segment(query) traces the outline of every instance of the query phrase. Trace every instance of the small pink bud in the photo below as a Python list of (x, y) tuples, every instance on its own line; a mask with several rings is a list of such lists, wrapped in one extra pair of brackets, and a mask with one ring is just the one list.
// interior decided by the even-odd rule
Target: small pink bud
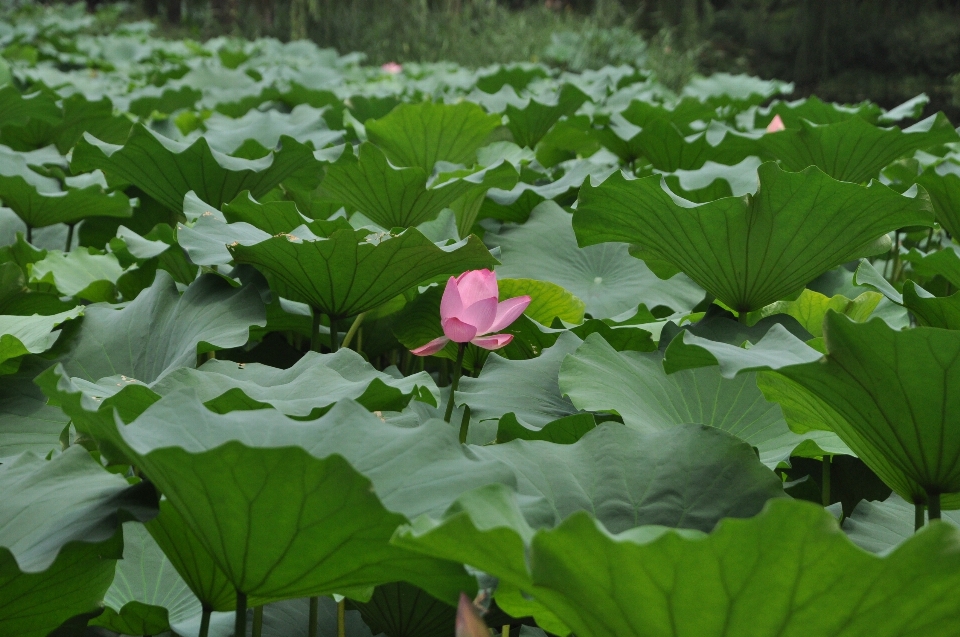
[(766, 127), (766, 133), (772, 133), (782, 131), (786, 129), (786, 128), (780, 116), (776, 114), (775, 116)]
[(392, 61), (382, 65), (381, 68), (384, 72), (391, 74), (396, 74), (401, 73), (403, 69), (402, 65)]
[(478, 611), (467, 596), (461, 592), (459, 601), (455, 623), (455, 637), (490, 637), (490, 631)]

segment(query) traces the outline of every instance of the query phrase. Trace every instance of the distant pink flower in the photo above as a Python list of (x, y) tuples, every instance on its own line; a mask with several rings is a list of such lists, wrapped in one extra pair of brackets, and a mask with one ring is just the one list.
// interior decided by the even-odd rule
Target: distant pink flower
[(401, 73), (403, 69), (402, 65), (392, 61), (382, 65), (381, 69), (387, 73), (392, 74), (396, 74)]
[(489, 637), (490, 631), (486, 624), (473, 604), (465, 594), (461, 593), (459, 601), (455, 623), (455, 637)]
[(786, 129), (786, 128), (780, 116), (779, 115), (775, 115), (766, 128), (766, 133), (772, 133), (782, 131)]
[(499, 294), (496, 275), (492, 270), (471, 270), (448, 280), (440, 305), (441, 324), (445, 335), (411, 351), (414, 355), (427, 356), (440, 351), (448, 342), (465, 343), (469, 342), (488, 350), (494, 350), (506, 346), (514, 337), (509, 334), (495, 334), (515, 321), (525, 311), (532, 299), (528, 296), (515, 297), (498, 303)]

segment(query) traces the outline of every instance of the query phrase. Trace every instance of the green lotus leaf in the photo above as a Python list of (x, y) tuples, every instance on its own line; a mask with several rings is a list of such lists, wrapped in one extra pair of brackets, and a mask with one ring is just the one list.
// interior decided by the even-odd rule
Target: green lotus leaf
[(929, 278), (940, 275), (956, 288), (960, 288), (960, 247), (948, 244), (944, 248), (925, 254), (913, 248), (907, 253), (902, 256), (903, 260), (909, 262), (915, 274)]
[(161, 551), (168, 565), (173, 567), (201, 605), (214, 613), (235, 610), (236, 602), (236, 591), (223, 572), (216, 564), (199, 539), (188, 527), (185, 520), (165, 498), (159, 502), (160, 513), (145, 524), (145, 528)]
[(437, 160), (460, 164), (473, 165), (476, 160), (476, 151), (485, 144), (489, 136), (500, 124), (500, 115), (487, 115), (479, 105), (469, 102), (447, 104), (423, 102), (416, 104), (400, 104), (385, 116), (375, 120), (367, 120), (364, 125), (370, 141), (379, 146), (394, 165), (405, 167), (420, 167), (426, 174), (431, 174)]
[(120, 192), (105, 194), (100, 186), (93, 185), (80, 189), (71, 189), (60, 192), (44, 192), (39, 190), (20, 176), (0, 176), (0, 198), (5, 206), (10, 208), (30, 227), (36, 228), (49, 226), (59, 223), (73, 224), (83, 219), (95, 216), (118, 217), (130, 217), (132, 213), (129, 199)]
[(573, 353), (566, 357), (560, 369), (559, 383), (561, 391), (578, 407), (585, 410), (615, 412), (622, 418), (626, 426), (643, 431), (668, 430), (684, 423), (702, 424), (725, 431), (757, 448), (761, 462), (772, 468), (789, 458), (795, 450), (808, 439), (831, 452), (842, 447), (834, 437), (825, 433), (799, 435), (791, 431), (777, 405), (766, 401), (757, 387), (755, 374), (743, 374), (735, 378), (724, 378), (716, 368), (709, 368), (683, 371), (667, 376), (659, 353), (618, 352), (597, 335), (592, 335)]
[(664, 176), (668, 189), (684, 199), (697, 203), (703, 203), (730, 196), (740, 197), (755, 192), (758, 186), (758, 178), (756, 170), (761, 163), (758, 157), (751, 156), (731, 166), (708, 161), (698, 170), (678, 170)]
[(455, 177), (428, 186), (429, 173), (419, 167), (393, 168), (382, 151), (368, 142), (359, 147), (359, 156), (344, 152), (339, 160), (328, 168), (321, 187), (324, 197), (347, 204), (384, 228), (413, 227), (435, 218), (440, 211), (468, 193), (476, 190), (480, 197), (489, 187), (510, 188), (516, 183), (516, 171), (508, 164), (502, 162), (476, 172), (469, 172), (461, 177)]
[[(142, 524), (135, 522), (125, 522), (123, 534), (124, 542), (122, 559), (118, 561), (113, 581), (104, 598), (105, 612), (92, 621), (91, 625), (101, 626), (127, 635), (149, 635), (162, 633), (172, 629), (179, 634), (188, 634), (189, 628), (199, 629), (202, 611), (201, 603), (177, 572), (161, 548)], [(212, 618), (213, 622), (226, 625), (233, 624), (233, 617), (227, 614)]]
[(56, 328), (65, 322), (74, 319), (83, 314), (83, 307), (79, 306), (68, 311), (48, 316), (37, 315), (27, 316), (0, 315), (0, 374), (10, 374), (19, 370), (21, 357), (31, 353), (40, 353), (49, 350), (57, 340), (61, 331)]
[(846, 105), (825, 102), (815, 95), (789, 102), (776, 100), (768, 106), (759, 108), (753, 113), (752, 128), (766, 128), (775, 116), (779, 116), (787, 129), (800, 129), (802, 120), (818, 125), (831, 124), (845, 121), (856, 116), (871, 124), (876, 124), (883, 111), (877, 104), (867, 101), (854, 105)]
[[(762, 514), (746, 520), (724, 520), (710, 535), (652, 527), (638, 528), (614, 536), (586, 513), (573, 515), (557, 528), (532, 532), (510, 508), (517, 506), (502, 492), (479, 501), (461, 500), (440, 523), (425, 519), (398, 533), (394, 543), (432, 555), (465, 561), (522, 589), (581, 637), (609, 637), (638, 634), (668, 637), (746, 634), (757, 636), (794, 635), (833, 637), (840, 635), (950, 635), (960, 628), (960, 603), (948, 593), (960, 582), (960, 556), (954, 549), (959, 532), (944, 523), (925, 530), (883, 559), (855, 547), (839, 530), (831, 515), (813, 504), (780, 499), (771, 502)], [(917, 621), (918, 608), (923, 608), (923, 621)]]
[[(760, 310), (755, 315), (759, 318), (783, 313), (794, 317), (806, 331), (816, 337), (822, 336), (822, 326), (823, 318), (828, 310), (839, 312), (858, 322), (866, 321), (884, 296), (875, 292), (864, 292), (852, 300), (840, 294), (829, 297), (809, 289), (804, 289), (797, 299), (790, 301), (778, 301)], [(748, 318), (753, 319), (754, 314)]]
[(6, 375), (0, 385), (0, 463), (27, 450), (41, 457), (61, 449), (60, 435), (70, 422), (70, 418), (58, 408), (48, 405), (46, 397), (32, 381), (46, 366), (42, 361), (26, 359), (16, 374)]
[(30, 149), (54, 144), (58, 151), (66, 155), (86, 131), (100, 139), (112, 143), (121, 143), (127, 136), (133, 124), (132, 120), (123, 114), (115, 113), (112, 101), (107, 97), (91, 100), (81, 94), (77, 93), (62, 99), (62, 113), (54, 120), (47, 118), (34, 118), (25, 127), (10, 127), (2, 133), (5, 145), (21, 149)]
[(96, 611), (113, 578), (114, 566), (122, 550), (121, 515), (147, 519), (155, 513), (156, 496), (152, 487), (143, 483), (132, 486), (122, 477), (106, 472), (83, 447), (75, 446), (47, 461), (27, 452), (0, 466), (0, 482), (4, 495), (0, 505), (0, 590), (4, 602), (0, 608), (0, 628), (6, 634), (30, 637), (43, 637), (72, 616)]
[(903, 305), (911, 311), (921, 325), (932, 327), (955, 330), (960, 330), (960, 291), (948, 297), (937, 298), (913, 282), (908, 280), (904, 285), (903, 292)]
[[(310, 600), (302, 598), (272, 603), (264, 607), (263, 616), (262, 637), (309, 637), (310, 614)], [(338, 635), (338, 604), (330, 597), (319, 597), (316, 635)], [(373, 633), (363, 620), (359, 612), (348, 607), (344, 613), (344, 637), (374, 637)], [(348, 600), (346, 604), (354, 604), (354, 600)]]
[(117, 300), (117, 282), (125, 272), (114, 254), (100, 254), (97, 250), (90, 248), (79, 248), (68, 253), (50, 251), (43, 259), (33, 264), (30, 273), (30, 282), (36, 284), (48, 284), (64, 295), (93, 302), (113, 302)]
[(960, 167), (952, 163), (945, 163), (938, 166), (928, 168), (915, 180), (928, 192), (936, 214), (938, 222), (954, 237), (960, 237)]
[(708, 121), (718, 118), (716, 107), (692, 97), (684, 97), (668, 106), (635, 99), (618, 114), (632, 124), (642, 128), (657, 119), (669, 121), (683, 131), (690, 133), (695, 132), (689, 125), (697, 120)]
[(510, 443), (471, 448), (479, 458), (506, 464), (517, 473), (519, 495), (528, 499), (523, 507), (525, 519), (535, 528), (552, 527), (579, 511), (590, 511), (610, 532), (620, 532), (634, 527), (652, 524), (708, 531), (725, 517), (749, 517), (758, 513), (770, 498), (785, 497), (780, 479), (759, 462), (753, 449), (728, 433), (699, 425), (679, 425), (661, 430), (641, 430), (606, 422), (586, 433), (576, 443), (559, 445), (551, 442), (515, 440)]
[(496, 65), (496, 70), (490, 73), (482, 72), (476, 77), (476, 87), (481, 91), (492, 94), (497, 92), (506, 85), (512, 86), (515, 90), (520, 91), (527, 87), (533, 81), (549, 77), (548, 71), (541, 65), (517, 63)]
[(335, 131), (329, 129), (323, 116), (323, 110), (314, 108), (306, 104), (297, 105), (289, 114), (273, 110), (264, 111), (252, 110), (237, 118), (229, 117), (220, 113), (214, 113), (203, 121), (204, 130), (202, 137), (206, 140), (213, 151), (231, 155), (251, 142), (255, 142), (265, 149), (272, 149), (277, 147), (281, 137), (285, 136), (301, 143), (309, 142), (315, 150), (343, 141), (343, 131)]
[(127, 96), (129, 100), (125, 110), (138, 117), (145, 118), (156, 112), (170, 114), (181, 109), (192, 109), (196, 103), (202, 96), (202, 92), (187, 86), (176, 88), (165, 86), (158, 87), (151, 85), (132, 90)]
[(813, 166), (799, 173), (786, 172), (770, 162), (759, 167), (760, 186), (755, 196), (728, 198), (695, 206), (676, 202), (662, 189), (659, 175), (631, 181), (616, 173), (598, 186), (583, 186), (572, 223), (581, 246), (614, 241), (637, 243), (647, 252), (679, 268), (730, 308), (742, 313), (757, 310), (803, 288), (805, 284), (832, 267), (883, 248), (876, 239), (895, 229), (911, 225), (931, 225), (934, 216), (926, 197), (904, 197), (877, 183), (867, 187), (835, 181)]
[(651, 308), (662, 305), (681, 311), (693, 308), (703, 297), (703, 291), (686, 277), (681, 276), (666, 282), (659, 279), (641, 262), (630, 256), (625, 245), (604, 245), (578, 248), (571, 226), (571, 216), (554, 202), (545, 202), (536, 207), (527, 222), (518, 226), (505, 225), (497, 232), (487, 232), (484, 240), (488, 245), (501, 247), (501, 264), (496, 270), (500, 278), (524, 278), (542, 280), (557, 284), (583, 301), (589, 314), (595, 318), (610, 318), (643, 304)]
[[(843, 520), (842, 529), (853, 542), (865, 550), (882, 555), (888, 554), (899, 545), (909, 540), (915, 533), (915, 505), (909, 503), (896, 494), (892, 494), (889, 498), (881, 502), (862, 500), (850, 515)], [(943, 513), (943, 521), (955, 527), (960, 527), (960, 512), (952, 511)]]
[(208, 410), (188, 391), (162, 398), (129, 425), (101, 422), (93, 436), (122, 450), (161, 490), (233, 586), (250, 597), (250, 604), (340, 591), (360, 595), (367, 587), (400, 580), (409, 581), (452, 603), (459, 592), (474, 586), (460, 565), (423, 559), (386, 543), (398, 525), (422, 513), (442, 510), (466, 489), (482, 483), (514, 483), (514, 473), (500, 463), (473, 457), (458, 444), (456, 430), (439, 420), (411, 430), (388, 425), (352, 401), (342, 401), (319, 420), (296, 422), (273, 410), (235, 411), (221, 416)]
[(318, 237), (306, 228), (299, 228), (297, 237), (289, 234), (271, 238), (252, 245), (237, 244), (228, 246), (237, 263), (251, 263), (283, 284), (282, 296), (306, 303), (319, 312), (340, 319), (376, 308), (417, 284), (440, 275), (458, 274), (466, 270), (491, 267), (498, 262), (475, 236), (448, 246), (440, 246), (431, 242), (417, 229), (410, 228), (397, 235), (373, 235), (367, 230), (337, 230), (328, 237)]
[(263, 305), (253, 287), (233, 288), (220, 277), (209, 275), (201, 276), (180, 295), (173, 280), (166, 272), (157, 271), (155, 282), (122, 310), (104, 303), (84, 307), (84, 322), (69, 345), (69, 349), (59, 357), (67, 375), (93, 381), (108, 376), (122, 375), (146, 383), (154, 382), (179, 367), (195, 365), (198, 352), (241, 346), (247, 342), (249, 327), (266, 325)]
[(741, 108), (760, 103), (775, 95), (792, 93), (794, 87), (793, 83), (786, 83), (779, 80), (767, 80), (742, 74), (715, 73), (707, 77), (699, 76), (692, 78), (682, 90), (681, 97), (690, 97), (714, 106), (726, 106), (731, 105)]
[(897, 159), (915, 151), (950, 142), (960, 141), (960, 136), (941, 112), (905, 129), (876, 127), (855, 116), (840, 122), (820, 126), (801, 121), (799, 129), (789, 129), (773, 134), (764, 135), (758, 142), (767, 154), (778, 159), (787, 170), (800, 171), (809, 166), (815, 166), (831, 177), (841, 181), (860, 183), (877, 177), (881, 169)]
[(12, 261), (0, 264), (0, 315), (14, 315), (23, 316), (40, 315), (49, 316), (73, 309), (76, 303), (64, 302), (58, 293), (51, 291), (39, 291), (27, 287), (25, 274), (18, 264)]
[[(280, 369), (256, 363), (238, 364), (231, 361), (210, 360), (198, 369), (183, 367), (174, 370), (146, 387), (159, 398), (190, 387), (208, 408), (221, 414), (240, 409), (257, 409), (272, 407), (289, 416), (310, 419), (318, 417), (339, 400), (351, 398), (370, 410), (401, 411), (414, 396), (423, 397), (436, 404), (439, 399), (439, 392), (432, 378), (424, 372), (398, 378), (377, 370), (354, 351), (347, 349), (331, 354), (309, 352), (288, 369)], [(115, 376), (101, 379), (95, 384), (76, 382), (86, 395), (97, 395), (101, 400), (119, 393), (130, 384), (128, 380)]]
[(560, 286), (548, 281), (541, 281), (530, 279), (509, 279), (503, 278), (498, 281), (500, 299), (507, 299), (525, 295), (531, 296), (531, 303), (524, 312), (525, 315), (542, 324), (548, 326), (553, 324), (554, 319), (558, 318), (566, 323), (577, 324), (583, 322), (585, 307), (584, 302)]
[(457, 610), (448, 604), (436, 599), (424, 591), (404, 582), (379, 585), (368, 602), (350, 602), (350, 606), (356, 609), (371, 634), (382, 634), (388, 637), (449, 637), (456, 620)]
[(110, 180), (133, 184), (170, 210), (179, 213), (182, 209), (184, 197), (190, 191), (216, 208), (234, 199), (240, 192), (247, 190), (256, 198), (265, 194), (286, 178), (315, 161), (311, 149), (289, 137), (281, 138), (281, 149), (263, 158), (250, 160), (226, 156), (210, 149), (209, 145), (202, 137), (189, 146), (165, 138), (138, 124), (133, 128), (127, 141), (121, 146), (109, 144), (87, 134), (79, 141), (73, 152), (71, 167), (74, 171), (102, 170)]
[(233, 258), (227, 246), (235, 242), (243, 241), (252, 243), (269, 239), (272, 235), (247, 222), (226, 223), (211, 213), (202, 215), (192, 226), (180, 224), (177, 228), (177, 241), (192, 263), (201, 266), (214, 266), (231, 264)]
[(923, 488), (928, 497), (957, 493), (960, 489), (960, 437), (952, 424), (960, 404), (960, 395), (955, 391), (960, 371), (960, 332), (921, 327), (903, 331), (893, 330), (877, 318), (861, 325), (830, 311), (823, 323), (827, 354), (821, 361), (780, 368), (778, 372), (813, 393), (841, 416), (834, 424), (836, 434), (886, 482), (903, 496), (913, 499), (917, 494), (905, 492), (900, 476), (892, 475), (873, 460), (881, 457)]
[(653, 118), (640, 129), (635, 130), (627, 123), (613, 129), (615, 134), (628, 143), (630, 149), (635, 149), (657, 169), (666, 172), (700, 169), (709, 161), (730, 165), (737, 164), (749, 157), (759, 154), (760, 149), (754, 135), (741, 133), (716, 125), (706, 131), (687, 136), (673, 123), (665, 119)]
[(507, 103), (505, 113), (508, 118), (507, 128), (511, 131), (515, 142), (522, 147), (535, 148), (537, 144), (557, 122), (561, 117), (571, 115), (589, 98), (585, 93), (572, 84), (564, 84), (558, 91), (555, 103), (545, 103), (535, 99), (530, 99), (522, 106)]
[[(566, 171), (559, 178), (545, 183), (549, 177), (545, 175), (534, 183), (519, 182), (509, 190), (494, 188), (489, 190), (478, 211), (478, 219), (490, 218), (512, 223), (525, 223), (529, 218), (532, 211), (540, 204), (547, 200), (564, 201), (574, 196), (586, 178), (593, 176), (604, 178), (612, 172), (612, 168), (587, 162), (579, 162)], [(540, 144), (541, 150), (545, 144)], [(539, 173), (533, 173), (539, 177)]]
[(301, 225), (309, 223), (309, 219), (300, 213), (295, 203), (288, 201), (269, 201), (265, 203), (261, 203), (252, 198), (248, 191), (239, 193), (236, 198), (222, 207), (223, 215), (228, 223), (247, 223), (266, 232), (271, 235), (290, 232)]
[(564, 358), (580, 346), (581, 340), (572, 332), (563, 332), (557, 339), (554, 345), (545, 349), (538, 357), (527, 360), (508, 360), (496, 355), (489, 356), (477, 378), (462, 378), (456, 396), (456, 403), (470, 405), (472, 418), (479, 420), (498, 419), (505, 414), (513, 413), (519, 423), (529, 428), (538, 429), (559, 418), (575, 414), (579, 411), (570, 400), (562, 395), (558, 382), (558, 375)]
[[(9, 126), (14, 127), (25, 127), (30, 120), (37, 120), (49, 123), (56, 123), (61, 119), (62, 115), (54, 100), (48, 94), (41, 92), (23, 95), (13, 86), (9, 84), (0, 89), (0, 128)], [(6, 140), (0, 133), (0, 139), (6, 144)]]
[(539, 429), (533, 429), (520, 424), (515, 414), (511, 412), (501, 417), (498, 423), (496, 441), (501, 444), (515, 439), (530, 440), (544, 440), (558, 444), (573, 444), (598, 425), (592, 414), (584, 413), (563, 417), (548, 423)]
[(20, 177), (28, 184), (34, 187), (38, 193), (48, 194), (61, 192), (60, 183), (54, 178), (40, 174), (35, 168), (41, 167), (45, 165), (66, 166), (64, 159), (52, 146), (29, 152), (18, 152), (4, 146), (0, 145), (0, 175), (7, 178)]
[(715, 341), (698, 336), (686, 329), (669, 343), (664, 354), (663, 366), (667, 374), (686, 369), (717, 365), (722, 376), (731, 380), (741, 372), (765, 369), (778, 369), (784, 366), (812, 362), (820, 359), (821, 352), (804, 343), (781, 325), (775, 323), (757, 343), (748, 348)]

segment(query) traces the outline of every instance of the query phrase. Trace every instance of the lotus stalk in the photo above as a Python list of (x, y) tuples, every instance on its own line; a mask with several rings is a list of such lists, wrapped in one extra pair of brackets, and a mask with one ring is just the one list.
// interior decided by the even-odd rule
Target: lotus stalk
[(247, 594), (238, 591), (237, 596), (235, 616), (235, 624), (234, 635), (246, 636), (247, 618)]
[(317, 637), (318, 633), (319, 605), (319, 596), (309, 597), (309, 612), (308, 637)]

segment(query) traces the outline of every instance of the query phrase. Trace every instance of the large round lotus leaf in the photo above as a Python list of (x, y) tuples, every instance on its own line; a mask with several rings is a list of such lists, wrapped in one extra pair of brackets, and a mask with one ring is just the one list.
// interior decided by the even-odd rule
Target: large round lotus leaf
[[(158, 634), (172, 629), (178, 634), (186, 635), (199, 632), (202, 610), (201, 603), (177, 572), (161, 548), (142, 524), (128, 521), (124, 526), (124, 539), (123, 558), (118, 561), (113, 581), (104, 598), (104, 613), (92, 621), (92, 625), (102, 626), (126, 635), (147, 635)], [(211, 617), (211, 637), (227, 637), (234, 621), (230, 613), (218, 613)]]
[(501, 278), (523, 278), (543, 280), (557, 284), (572, 293), (586, 304), (586, 311), (595, 318), (611, 318), (644, 304), (649, 308), (662, 305), (678, 311), (689, 310), (703, 299), (703, 291), (685, 276), (678, 276), (663, 282), (641, 261), (630, 256), (626, 245), (604, 245), (578, 248), (571, 224), (571, 215), (550, 200), (540, 204), (531, 212), (529, 221), (521, 225), (504, 225), (496, 233), (488, 232), (484, 239), (489, 246), (500, 246), (502, 264), (496, 268)]
[(318, 164), (310, 148), (289, 137), (283, 137), (281, 149), (262, 158), (253, 160), (231, 157), (212, 150), (203, 137), (188, 146), (164, 137), (140, 125), (135, 125), (123, 146), (108, 144), (86, 133), (73, 150), (71, 166), (75, 172), (102, 170), (110, 180), (134, 185), (173, 212), (181, 212), (185, 194), (191, 191), (216, 208), (232, 200), (242, 191), (247, 190), (256, 198), (265, 194), (286, 178), (310, 163)]
[(517, 175), (510, 165), (503, 162), (476, 172), (471, 172), (436, 183), (428, 184), (429, 173), (418, 167), (395, 168), (390, 165), (381, 150), (369, 143), (360, 145), (358, 157), (349, 152), (343, 154), (337, 162), (328, 168), (322, 186), (323, 196), (357, 210), (383, 228), (411, 227), (436, 218), (441, 210), (469, 192), (478, 190), (481, 194), (491, 187), (510, 188), (516, 183)]
[(350, 605), (358, 611), (364, 622), (374, 634), (382, 634), (388, 637), (451, 637), (454, 632), (457, 611), (454, 607), (434, 598), (418, 588), (403, 582), (377, 586), (369, 602), (351, 602)]
[(666, 430), (683, 423), (698, 423), (721, 429), (757, 448), (761, 462), (772, 468), (789, 459), (795, 449), (807, 440), (812, 440), (826, 450), (836, 452), (835, 438), (826, 432), (809, 432), (801, 436), (791, 431), (778, 405), (766, 401), (756, 384), (756, 375), (751, 373), (725, 379), (715, 366), (666, 374), (660, 353), (618, 352), (598, 335), (590, 335), (575, 352), (566, 357), (560, 370), (560, 389), (582, 410), (617, 412), (627, 426), (640, 430)]
[(59, 223), (75, 223), (89, 217), (130, 217), (132, 213), (130, 200), (120, 192), (106, 194), (99, 185), (93, 185), (80, 189), (71, 189), (61, 192), (43, 192), (20, 176), (7, 176), (0, 174), (0, 198), (6, 206), (10, 208), (30, 227), (36, 228), (49, 226)]
[(960, 532), (946, 524), (933, 524), (883, 559), (857, 548), (842, 534), (831, 515), (813, 504), (784, 499), (774, 500), (758, 517), (724, 521), (710, 534), (644, 526), (614, 536), (587, 513), (576, 513), (556, 528), (534, 531), (524, 524), (510, 493), (488, 489), (464, 496), (441, 521), (424, 519), (398, 533), (394, 543), (435, 556), (464, 561), (522, 590), (580, 637), (621, 637), (628, 634), (649, 637), (751, 636), (756, 637), (843, 637), (868, 634), (884, 637), (952, 636), (960, 629), (960, 598), (952, 594), (960, 583)]
[(792, 171), (799, 171), (809, 166), (816, 166), (835, 179), (849, 182), (860, 183), (876, 177), (881, 169), (898, 158), (918, 150), (960, 140), (953, 126), (941, 112), (905, 129), (875, 127), (859, 117), (851, 117), (843, 121), (818, 126), (801, 120), (798, 128), (781, 131), (775, 134), (764, 135), (758, 142), (766, 154), (780, 160), (785, 168)]
[(319, 420), (299, 422), (270, 409), (217, 414), (208, 410), (192, 394), (181, 392), (164, 397), (127, 426), (98, 421), (93, 436), (118, 448), (158, 486), (236, 590), (249, 594), (251, 605), (280, 599), (337, 592), (359, 594), (373, 585), (401, 580), (409, 581), (452, 603), (459, 592), (474, 586), (459, 564), (427, 560), (387, 545), (396, 526), (423, 513), (442, 510), (460, 494), (479, 483), (515, 483), (514, 473), (503, 464), (474, 457), (459, 445), (456, 429), (439, 420), (411, 430), (386, 424), (352, 401), (342, 401)]
[[(310, 619), (309, 615), (310, 599), (300, 598), (267, 604), (263, 610), (262, 637), (309, 637)], [(319, 597), (316, 635), (324, 637), (338, 635), (338, 603), (331, 597)], [(344, 637), (372, 637), (375, 635), (364, 622), (359, 612), (348, 608), (344, 614)], [(248, 616), (252, 616), (253, 612), (251, 609)]]
[(184, 519), (167, 500), (162, 500), (159, 505), (160, 513), (144, 525), (161, 552), (201, 604), (215, 611), (229, 611), (235, 609), (236, 591), (202, 545), (197, 537), (187, 526)]
[(213, 275), (202, 276), (192, 283), (181, 296), (173, 280), (165, 271), (158, 271), (152, 285), (121, 310), (109, 304), (88, 305), (84, 311), (84, 321), (65, 353), (59, 357), (68, 375), (94, 381), (107, 376), (122, 375), (147, 383), (153, 382), (179, 367), (195, 365), (199, 346), (206, 350), (241, 346), (248, 341), (250, 326), (262, 326), (266, 324), (263, 304), (253, 287), (234, 288), (221, 278)]
[(834, 312), (829, 312), (823, 325), (827, 354), (821, 361), (781, 368), (779, 373), (809, 390), (843, 417), (836, 422), (836, 432), (879, 476), (894, 487), (898, 476), (887, 475), (882, 465), (872, 460), (879, 455), (930, 494), (948, 494), (960, 492), (960, 383), (960, 332), (926, 327), (895, 331), (878, 318), (863, 324), (853, 322)]
[[(886, 554), (902, 543), (910, 539), (915, 533), (915, 505), (906, 501), (894, 492), (883, 502), (862, 500), (850, 515), (842, 520), (842, 528), (849, 538), (860, 547), (873, 553)], [(960, 528), (960, 512), (956, 511), (943, 512), (943, 522)]]
[(43, 637), (70, 617), (96, 610), (113, 577), (115, 562), (121, 555), (120, 513), (145, 520), (155, 514), (156, 495), (151, 487), (143, 483), (131, 486), (123, 477), (107, 472), (83, 447), (75, 446), (47, 461), (27, 452), (0, 466), (0, 548), (0, 632), (6, 635)]
[(16, 372), (19, 368), (22, 357), (31, 353), (41, 353), (53, 347), (61, 331), (56, 327), (83, 314), (83, 308), (79, 306), (74, 309), (48, 316), (36, 315), (28, 316), (0, 315), (0, 374), (8, 374)]
[(288, 298), (306, 303), (316, 310), (336, 318), (343, 318), (376, 308), (423, 281), (442, 275), (458, 274), (466, 270), (490, 267), (496, 264), (496, 260), (475, 236), (447, 247), (434, 244), (416, 229), (410, 228), (398, 235), (373, 235), (367, 230), (341, 230), (333, 232), (329, 238), (318, 237), (304, 227), (297, 230), (300, 236), (288, 234), (270, 238), (251, 245), (237, 243), (228, 247), (238, 263), (251, 263), (264, 271), (281, 283)]
[(415, 104), (400, 104), (384, 117), (364, 123), (369, 140), (379, 146), (395, 166), (420, 167), (427, 174), (431, 174), (437, 160), (472, 165), (476, 162), (476, 152), (486, 141), (488, 137), (500, 124), (500, 116), (486, 113), (475, 103), (446, 104), (427, 102)]
[(525, 506), (526, 519), (535, 527), (554, 526), (578, 511), (589, 511), (613, 533), (649, 524), (709, 531), (724, 517), (750, 517), (759, 512), (769, 499), (784, 496), (781, 480), (761, 464), (750, 446), (717, 429), (698, 425), (680, 425), (660, 431), (640, 431), (614, 423), (606, 423), (588, 432), (575, 443), (564, 445), (543, 441), (516, 440), (505, 444), (473, 448), (478, 457), (503, 462), (517, 473), (519, 494), (531, 498)]
[(643, 254), (680, 269), (727, 306), (739, 312), (755, 311), (802, 289), (805, 284), (836, 265), (885, 249), (876, 240), (891, 231), (910, 225), (932, 225), (933, 212), (927, 196), (904, 197), (876, 182), (867, 187), (836, 181), (813, 166), (799, 173), (785, 172), (772, 162), (759, 167), (760, 187), (754, 196), (724, 198), (697, 206), (674, 198), (661, 187), (661, 176), (630, 180), (616, 173), (598, 186), (584, 185), (572, 223), (581, 247), (607, 242), (638, 243)]

